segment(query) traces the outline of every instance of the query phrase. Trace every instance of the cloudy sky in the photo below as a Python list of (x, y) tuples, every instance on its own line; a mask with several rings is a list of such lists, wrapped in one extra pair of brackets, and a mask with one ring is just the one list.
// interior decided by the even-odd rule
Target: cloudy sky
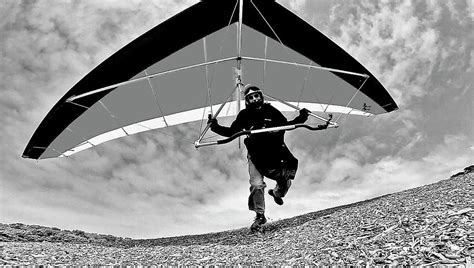
[[(0, 222), (35, 224), (136, 238), (147, 238), (212, 232), (248, 226), (254, 215), (247, 210), (248, 180), (245, 152), (233, 144), (196, 150), (189, 142), (186, 126), (170, 129), (167, 133), (151, 131), (106, 143), (68, 158), (39, 161), (20, 158), (31, 136), (45, 115), (62, 96), (89, 71), (126, 44), (161, 22), (196, 2), (188, 0), (80, 1), (59, 0), (37, 1), (3, 0), (0, 9)], [(275, 220), (374, 197), (434, 182), (448, 177), (474, 162), (473, 111), (474, 41), (472, 0), (385, 1), (309, 0), (279, 0), (283, 4), (331, 38), (368, 68), (383, 83), (400, 107), (399, 111), (370, 118), (348, 118), (340, 129), (314, 133), (296, 130), (286, 134), (287, 144), (300, 160), (300, 169), (283, 207), (278, 207), (268, 198), (266, 216)]]

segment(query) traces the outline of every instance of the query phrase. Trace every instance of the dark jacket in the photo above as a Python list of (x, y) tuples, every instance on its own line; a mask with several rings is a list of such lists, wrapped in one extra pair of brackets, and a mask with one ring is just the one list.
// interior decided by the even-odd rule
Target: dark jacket
[[(263, 173), (269, 170), (287, 168), (296, 170), (298, 161), (289, 150), (284, 142), (284, 131), (269, 132), (254, 134), (247, 137), (244, 141), (252, 161), (256, 168)], [(250, 130), (274, 127), (301, 123), (305, 122), (307, 118), (301, 115), (290, 121), (278, 110), (268, 103), (264, 103), (259, 110), (246, 108), (240, 111), (235, 120), (230, 127), (221, 126), (217, 124), (212, 126), (211, 130), (220, 135), (229, 137), (238, 132), (244, 130)]]

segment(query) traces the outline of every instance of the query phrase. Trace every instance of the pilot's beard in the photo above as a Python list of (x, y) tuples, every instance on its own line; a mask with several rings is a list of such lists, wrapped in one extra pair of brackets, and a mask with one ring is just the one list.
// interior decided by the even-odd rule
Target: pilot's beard
[(246, 103), (246, 106), (250, 109), (260, 109), (263, 105), (263, 100), (260, 100), (260, 101), (252, 103)]

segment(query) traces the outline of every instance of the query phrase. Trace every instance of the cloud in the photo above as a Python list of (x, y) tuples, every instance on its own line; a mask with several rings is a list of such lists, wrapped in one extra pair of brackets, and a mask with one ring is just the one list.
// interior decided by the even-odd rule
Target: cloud
[(427, 94), (425, 86), (433, 70), (439, 53), (438, 40), (438, 32), (432, 27), (434, 23), (415, 15), (415, 5), (410, 1), (404, 1), (396, 3), (390, 2), (379, 2), (363, 1), (360, 5), (356, 4), (342, 5), (335, 9), (330, 19), (332, 24), (331, 35), (336, 36), (336, 40), (353, 55), (368, 67), (382, 82), (394, 96), (397, 102), (401, 105), (409, 104), (414, 98), (418, 98)]
[(296, 12), (300, 13), (300, 14), (304, 12), (305, 10), (304, 8), (307, 3), (307, 1), (305, 0), (285, 0), (278, 3), (288, 7), (290, 9), (295, 11)]
[(107, 57), (150, 28), (196, 1), (160, 1), (154, 4), (152, 8), (143, 1), (130, 1), (126, 2), (116, 1), (86, 2), (67, 3), (58, 1), (52, 2), (38, 1), (34, 2), (10, 2), (9, 7), (1, 10), (9, 11), (6, 20), (2, 20), (2, 47), (1, 60), (2, 71), (1, 75), (2, 86), (12, 91), (20, 91), (25, 94), (31, 90), (31, 84), (43, 89), (30, 96), (28, 104), (45, 104), (44, 112), (51, 106), (51, 102), (61, 96), (75, 83), (93, 67), (97, 65)]

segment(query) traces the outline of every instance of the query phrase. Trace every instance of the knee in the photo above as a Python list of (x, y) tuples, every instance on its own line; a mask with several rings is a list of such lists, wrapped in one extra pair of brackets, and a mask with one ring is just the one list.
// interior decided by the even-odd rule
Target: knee
[(263, 189), (267, 186), (266, 185), (264, 181), (262, 176), (250, 176), (250, 178), (249, 182), (251, 186), (250, 189), (252, 192), (255, 189)]
[(251, 184), (250, 190), (253, 191), (255, 189), (264, 189), (266, 186), (265, 182), (262, 180), (250, 180), (250, 186)]
[(262, 175), (258, 173), (259, 174), (250, 174), (250, 177), (249, 182), (251, 186), (251, 188), (260, 189), (262, 189), (266, 187), (266, 185), (263, 179), (263, 177)]

